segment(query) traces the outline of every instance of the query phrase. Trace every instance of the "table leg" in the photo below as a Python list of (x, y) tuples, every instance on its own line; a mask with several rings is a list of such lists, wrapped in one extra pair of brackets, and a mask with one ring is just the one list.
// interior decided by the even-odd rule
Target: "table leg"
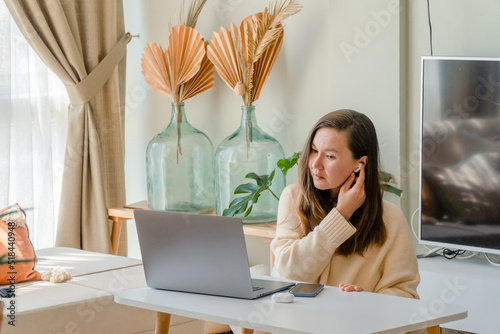
[(436, 326), (430, 327), (425, 329), (425, 334), (439, 334), (441, 333), (440, 326), (438, 325)]
[(171, 314), (164, 313), (160, 312), (157, 312), (156, 320), (155, 333), (156, 334), (168, 334), (169, 330)]
[(117, 255), (118, 250), (118, 246), (121, 232), (122, 222), (126, 220), (128, 220), (118, 217), (109, 217), (113, 220), (113, 224), (111, 234), (111, 235), (112, 255)]

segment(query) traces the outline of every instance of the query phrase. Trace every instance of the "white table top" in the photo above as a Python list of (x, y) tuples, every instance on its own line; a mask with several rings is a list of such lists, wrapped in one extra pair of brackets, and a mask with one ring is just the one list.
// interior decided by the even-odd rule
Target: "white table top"
[(437, 309), (432, 302), (365, 292), (341, 292), (338, 288), (325, 286), (324, 290), (315, 298), (297, 297), (292, 304), (274, 303), (269, 296), (253, 300), (247, 300), (153, 289), (147, 287), (122, 291), (115, 294), (115, 301), (121, 304), (221, 323), (276, 333), (364, 333), (398, 333), (425, 328), (467, 317), (467, 309), (447, 303)]

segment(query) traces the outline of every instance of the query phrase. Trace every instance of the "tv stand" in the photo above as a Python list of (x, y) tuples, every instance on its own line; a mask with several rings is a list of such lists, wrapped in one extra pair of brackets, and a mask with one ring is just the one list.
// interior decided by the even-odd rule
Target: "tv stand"
[(435, 257), (419, 258), (418, 261), (421, 280), (417, 290), (422, 299), (432, 300), (428, 309), (421, 312), (439, 313), (445, 304), (454, 304), (463, 306), (468, 309), (468, 318), (444, 324), (440, 327), (449, 329), (484, 334), (500, 334), (500, 302), (500, 284), (500, 268), (491, 264), (483, 257), (477, 257), (461, 260), (457, 258), (450, 260), (440, 256)]

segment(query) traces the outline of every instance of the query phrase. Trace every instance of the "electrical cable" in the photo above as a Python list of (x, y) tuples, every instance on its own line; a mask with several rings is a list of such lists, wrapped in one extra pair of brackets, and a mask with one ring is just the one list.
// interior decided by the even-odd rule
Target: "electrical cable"
[(462, 260), (469, 259), (473, 257), (475, 257), (479, 254), (475, 252), (470, 252), (472, 253), (466, 256), (457, 256), (456, 259), (458, 260)]
[(492, 261), (489, 257), (490, 256), (486, 253), (484, 253), (485, 257), (488, 261), (491, 264), (495, 266), (500, 266), (500, 263)]
[(446, 248), (443, 251), (443, 256), (448, 259), (453, 259), (460, 255), (463, 255), (466, 251), (464, 250), (457, 249), (459, 250), (453, 250)]
[(414, 228), (414, 226), (413, 222), (415, 214), (419, 211), (419, 208), (416, 208), (414, 212), (411, 217), (410, 224), (411, 230), (414, 236), (417, 241), (419, 240), (419, 237), (416, 232)]
[[(416, 232), (414, 226), (414, 222), (413, 224), (415, 214), (420, 210), (417, 207), (411, 217), (410, 224), (410, 228), (416, 240), (419, 241), (420, 239)], [(425, 245), (422, 244), (421, 246), (422, 246), (428, 250), (430, 251), (423, 256), (424, 257), (428, 256), (440, 250), (442, 248), (435, 249), (437, 248), (430, 248)]]
[[(471, 254), (466, 256), (461, 256), (466, 253), (466, 250), (454, 250), (448, 249), (444, 247), (439, 247), (431, 248), (426, 246), (422, 244), (421, 246), (425, 247), (428, 251), (427, 253), (417, 256), (420, 258), (424, 258), (433, 256), (437, 255), (438, 256), (442, 256), (448, 259), (454, 259), (461, 260), (468, 259), (474, 257), (479, 254), (475, 252), (471, 252)], [(414, 219), (415, 215), (419, 210), (419, 208), (416, 208), (411, 217), (410, 224), (410, 228), (413, 234), (417, 241), (420, 240), (414, 227)], [(492, 264), (494, 263), (487, 258)], [(497, 265), (500, 266), (500, 263)], [(440, 253), (438, 252), (443, 251)]]
[(432, 57), (433, 53), (432, 28), (430, 12), (430, 0), (427, 0), (427, 5), (428, 19), (429, 29), (430, 43), (430, 47), (431, 55)]
[(466, 253), (466, 250), (459, 249), (455, 250), (445, 248), (444, 250), (443, 248), (443, 256), (448, 259), (453, 259), (462, 260), (469, 259), (478, 255), (478, 253), (474, 252), (466, 256), (461, 256)]

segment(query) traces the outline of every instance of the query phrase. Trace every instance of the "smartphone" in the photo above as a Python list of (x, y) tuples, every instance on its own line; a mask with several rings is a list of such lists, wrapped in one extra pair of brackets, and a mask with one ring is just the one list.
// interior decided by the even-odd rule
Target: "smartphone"
[(297, 297), (314, 297), (320, 293), (323, 290), (324, 286), (323, 284), (315, 283), (298, 283), (288, 291), (290, 293)]

